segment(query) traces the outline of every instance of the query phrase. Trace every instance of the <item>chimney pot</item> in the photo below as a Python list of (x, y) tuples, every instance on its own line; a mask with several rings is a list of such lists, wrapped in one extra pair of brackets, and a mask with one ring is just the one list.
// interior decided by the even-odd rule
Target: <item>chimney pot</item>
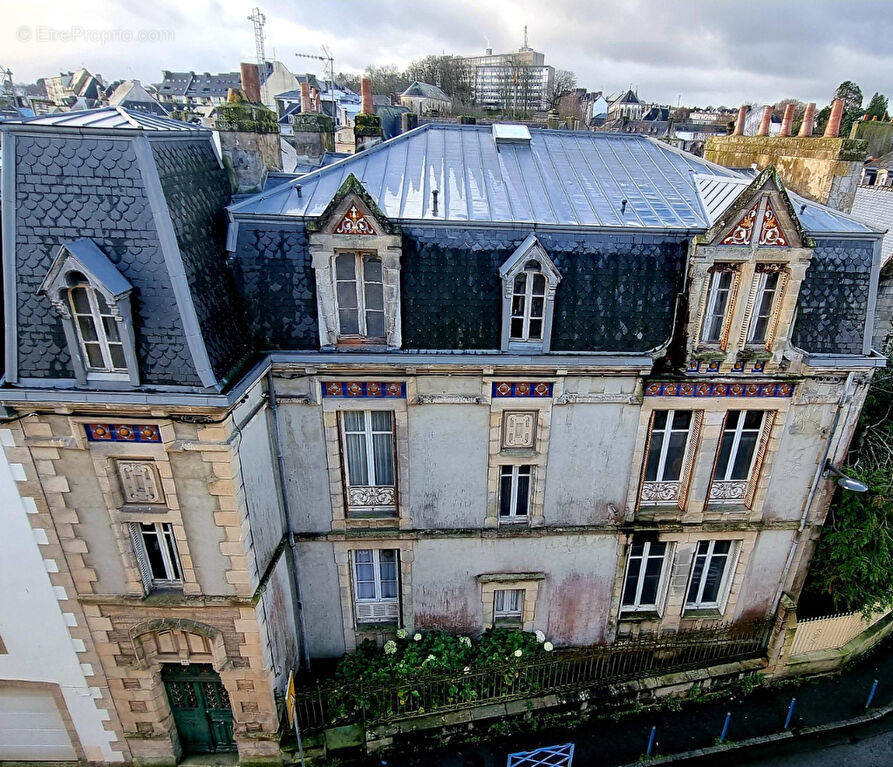
[(308, 82), (305, 81), (300, 83), (301, 89), (301, 113), (308, 113), (312, 111), (311, 107), (310, 86)]
[(257, 65), (245, 62), (240, 63), (240, 75), (242, 91), (247, 101), (255, 103), (260, 103), (261, 99), (259, 75)]
[(793, 120), (794, 108), (794, 104), (787, 104), (785, 109), (779, 136), (790, 136)]
[(744, 125), (747, 112), (747, 105), (742, 105), (739, 109), (735, 124), (733, 135), (743, 135)]
[(367, 77), (363, 77), (361, 82), (362, 102), (362, 106), (361, 110), (363, 114), (370, 115), (375, 115), (373, 99), (371, 78)]
[(757, 134), (759, 136), (768, 136), (771, 122), (771, 118), (773, 110), (771, 106), (765, 106)]
[(835, 99), (832, 103), (830, 116), (825, 130), (824, 137), (838, 137), (843, 113), (843, 109), (844, 103), (842, 99)]
[(808, 104), (805, 110), (803, 119), (800, 130), (798, 135), (801, 137), (807, 137), (812, 135), (816, 108), (816, 104), (814, 102)]

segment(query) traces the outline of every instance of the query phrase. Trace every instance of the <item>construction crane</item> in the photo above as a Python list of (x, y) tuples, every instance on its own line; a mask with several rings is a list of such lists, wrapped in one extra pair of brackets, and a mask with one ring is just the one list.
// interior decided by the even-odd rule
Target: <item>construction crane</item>
[(264, 46), (264, 34), (265, 16), (261, 11), (259, 7), (254, 7), (248, 20), (253, 22), (254, 29), (258, 75), (262, 103), (267, 104), (267, 93), (266, 78), (264, 77), (266, 60)]

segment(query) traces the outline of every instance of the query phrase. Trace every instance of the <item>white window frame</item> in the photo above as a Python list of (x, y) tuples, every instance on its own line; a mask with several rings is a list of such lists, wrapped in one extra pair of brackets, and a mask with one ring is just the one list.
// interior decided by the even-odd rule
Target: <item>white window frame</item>
[[(741, 414), (738, 418), (736, 426), (730, 430), (727, 425), (728, 421), (728, 413), (720, 438), (719, 449), (721, 449), (723, 440), (727, 432), (733, 432), (733, 440), (725, 472), (725, 476), (715, 475), (714, 481), (735, 481), (749, 482), (757, 455), (759, 451), (760, 442), (766, 422), (766, 410), (757, 411), (741, 409), (728, 412), (737, 412)], [(746, 477), (738, 480), (734, 480), (730, 475), (736, 461), (742, 435), (746, 431), (755, 433), (756, 437)], [(760, 422), (758, 427), (751, 427), (745, 428), (744, 423), (749, 412), (760, 412)], [(717, 463), (717, 473), (719, 468)]]
[[(384, 263), (379, 254), (373, 251), (359, 250), (340, 250), (335, 253), (332, 266), (332, 273), (334, 284), (336, 319), (338, 330), (338, 337), (350, 339), (359, 338), (384, 342), (388, 334), (385, 301)], [(368, 285), (379, 285), (382, 298), (382, 308), (368, 310), (381, 313), (382, 318), (383, 336), (368, 336), (366, 300), (366, 259), (375, 259), (379, 262), (381, 271), (381, 282), (368, 281)], [(341, 309), (338, 299), (338, 284), (353, 282), (357, 305), (355, 310), (349, 310), (357, 312), (357, 324), (358, 330), (356, 334), (343, 332), (341, 328)], [(354, 277), (352, 281), (338, 279), (337, 268), (338, 259), (345, 256), (353, 256), (354, 264)]]
[[(355, 617), (358, 624), (387, 622), (399, 621), (400, 613), (399, 609), (401, 582), (401, 558), (399, 549), (353, 549), (351, 553), (351, 584), (353, 592)], [(382, 597), (381, 560), (381, 551), (389, 551), (394, 553), (395, 561), (396, 587), (397, 597)], [(373, 580), (375, 596), (370, 598), (360, 598), (358, 586), (359, 582), (357, 567), (361, 564), (371, 564), (373, 569)], [(372, 558), (372, 563), (358, 563), (357, 554), (371, 552)]]
[[(738, 542), (725, 539), (712, 539), (708, 541), (697, 541), (686, 586), (684, 609), (688, 610), (709, 609), (715, 609), (724, 610), (731, 587), (732, 580), (740, 548)], [(711, 561), (715, 557), (725, 557), (725, 564), (717, 594), (717, 600), (713, 602), (703, 602), (703, 595), (706, 584), (706, 577)], [(694, 601), (689, 601), (689, 594), (699, 556), (704, 557), (704, 564), (701, 573), (697, 597)], [(719, 542), (729, 542), (729, 551), (724, 554), (714, 554), (715, 544)], [(698, 554), (702, 543), (708, 543), (708, 548), (704, 555)]]
[[(514, 298), (523, 297), (523, 306), (520, 314), (516, 314), (513, 307), (511, 312), (509, 328), (509, 343), (528, 343), (541, 344), (543, 339), (546, 305), (545, 307), (548, 292), (548, 279), (538, 261), (532, 259), (525, 264), (523, 269), (516, 273), (512, 281), (512, 304), (514, 308)], [(533, 314), (533, 298), (542, 298), (542, 312), (538, 316)], [(531, 338), (530, 325), (533, 320), (538, 320), (540, 324), (540, 331), (538, 336)], [(511, 327), (518, 318), (523, 323), (520, 336), (513, 336)], [(537, 276), (542, 280), (542, 294), (534, 294), (534, 285)], [(525, 283), (523, 292), (517, 292), (516, 283), (523, 274)]]
[[(698, 412), (687, 410), (654, 410), (649, 420), (647, 435), (647, 448), (643, 454), (642, 477), (642, 489), (640, 502), (641, 506), (674, 504), (678, 502), (687, 478), (689, 452), (692, 448), (692, 437)], [(677, 413), (688, 413), (690, 417), (685, 433), (685, 441), (682, 447), (682, 459), (678, 478), (668, 480), (665, 476), (670, 445), (670, 439), (674, 432), (684, 431), (673, 426)], [(653, 448), (655, 430), (663, 434), (655, 479), (647, 479), (648, 464), (651, 452)], [(654, 424), (658, 412), (667, 412), (666, 426), (656, 430)]]
[[(348, 510), (360, 510), (379, 511), (394, 515), (397, 505), (397, 462), (394, 449), (395, 442), (396, 412), (387, 410), (343, 410), (340, 414), (341, 443)], [(355, 485), (350, 482), (350, 460), (347, 442), (347, 434), (363, 436), (365, 448), (367, 485)], [(393, 480), (392, 484), (378, 484), (375, 468), (375, 444), (374, 435), (389, 434), (388, 446), (390, 450), (391, 472)], [(389, 413), (391, 426), (389, 431), (377, 430), (373, 428), (372, 413)], [(363, 431), (349, 430), (346, 419), (348, 413), (363, 413)]]
[[(499, 474), (499, 495), (498, 504), (499, 520), (504, 523), (525, 522), (529, 520), (534, 488), (535, 466), (531, 464), (514, 465), (501, 464)], [(521, 469), (527, 469), (528, 488), (526, 509), (523, 514), (517, 513), (518, 482), (521, 475)], [(501, 515), (503, 484), (503, 478), (507, 475), (511, 477), (510, 485), (509, 514), (505, 516)]]
[[(781, 273), (777, 271), (764, 271), (758, 273), (758, 284), (748, 329), (747, 344), (765, 344), (770, 335), (770, 324), (775, 304), (779, 297), (779, 289), (781, 285)], [(775, 285), (771, 289), (772, 297), (765, 315), (759, 312), (767, 289), (766, 285), (771, 277), (775, 277)], [(760, 319), (765, 319), (765, 325), (762, 339), (755, 338), (756, 326)]]
[(510, 622), (519, 624), (523, 621), (524, 603), (526, 596), (524, 588), (506, 588), (504, 589), (495, 589), (493, 593), (493, 622), (495, 626), (498, 622), (506, 623)]
[[(731, 269), (717, 269), (711, 272), (707, 301), (704, 312), (700, 337), (703, 344), (720, 344), (722, 340), (722, 332), (730, 308), (735, 278), (735, 272)], [(713, 320), (720, 316), (716, 314), (716, 306), (719, 295), (724, 290), (726, 292), (724, 305), (720, 323), (718, 337), (714, 339), (708, 337), (710, 333), (710, 329), (713, 324)], [(725, 275), (729, 275), (729, 284), (727, 289), (720, 289), (721, 280)]]
[[(103, 314), (98, 302), (96, 289), (85, 279), (70, 286), (67, 292), (67, 298), (75, 332), (84, 366), (88, 376), (99, 374), (107, 380), (117, 380), (126, 381), (130, 380), (127, 364), (124, 338), (125, 328), (117, 326), (119, 341), (109, 341), (103, 320), (107, 318), (118, 324), (119, 320), (115, 315), (107, 301), (108, 313)], [(88, 318), (93, 326), (98, 340), (88, 342), (83, 336), (79, 321), (81, 317)], [(90, 359), (87, 349), (87, 344), (98, 345), (104, 364), (101, 368), (90, 364)], [(83, 290), (89, 305), (89, 313), (78, 312), (73, 296), (76, 290)], [(111, 344), (117, 345), (123, 358), (123, 366), (116, 366), (112, 359), (111, 352)]]
[[(561, 279), (560, 273), (534, 234), (530, 234), (501, 266), (499, 272), (502, 283), (502, 312), (501, 351), (528, 351), (547, 352), (550, 348), (556, 289)], [(537, 264), (539, 273), (545, 281), (544, 292), (541, 337), (533, 339), (529, 338), (530, 309), (532, 305), (532, 283), (531, 270), (526, 269), (531, 262)], [(515, 277), (526, 272), (524, 313), (516, 316), (513, 307)], [(512, 318), (519, 315), (523, 321), (522, 338), (512, 338), (511, 329)]]
[[(632, 540), (629, 544), (629, 550), (621, 584), (620, 598), (621, 612), (625, 613), (644, 612), (662, 612), (666, 594), (667, 579), (669, 572), (668, 561), (672, 563), (673, 546), (671, 542), (663, 541), (643, 541), (643, 551), (640, 557), (633, 557), (633, 544)], [(665, 548), (661, 560), (661, 570), (656, 591), (654, 604), (641, 604), (641, 597), (648, 560), (658, 558), (650, 555), (651, 543), (663, 544)], [(634, 602), (630, 605), (624, 605), (623, 602), (630, 565), (634, 558), (641, 559), (642, 561), (637, 580)]]
[[(134, 548), (134, 552), (143, 582), (147, 592), (153, 588), (178, 588), (183, 586), (183, 569), (172, 524), (168, 522), (132, 522), (130, 526), (131, 540)], [(163, 577), (157, 577), (153, 571), (145, 541), (146, 535), (153, 535), (159, 539), (159, 548), (165, 573)], [(142, 525), (150, 525), (152, 530), (144, 530)]]

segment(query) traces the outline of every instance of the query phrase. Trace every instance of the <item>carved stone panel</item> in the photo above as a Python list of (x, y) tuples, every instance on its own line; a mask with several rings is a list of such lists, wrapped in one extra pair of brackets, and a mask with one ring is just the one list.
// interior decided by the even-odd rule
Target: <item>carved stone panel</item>
[(531, 449), (535, 447), (537, 411), (505, 411), (503, 414), (502, 449)]

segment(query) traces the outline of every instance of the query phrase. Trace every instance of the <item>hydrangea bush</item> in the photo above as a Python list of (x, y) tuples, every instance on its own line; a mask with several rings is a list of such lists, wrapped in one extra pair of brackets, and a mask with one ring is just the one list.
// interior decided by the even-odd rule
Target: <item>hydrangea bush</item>
[[(364, 641), (355, 652), (346, 655), (338, 664), (333, 678), (337, 686), (329, 691), (329, 712), (333, 722), (356, 718), (362, 710), (374, 718), (394, 713), (398, 709), (405, 714), (407, 706), (423, 714), (425, 707), (473, 703), (477, 695), (475, 671), (499, 667), (497, 683), (505, 685), (507, 691), (516, 684), (523, 667), (531, 661), (548, 657), (553, 648), (542, 633), (495, 628), (476, 638), (455, 635), (439, 630), (421, 631), (410, 635), (403, 629), (397, 630), (395, 639), (389, 640), (381, 647), (371, 640)], [(425, 701), (416, 686), (429, 679), (445, 677), (446, 682), (425, 688)]]

